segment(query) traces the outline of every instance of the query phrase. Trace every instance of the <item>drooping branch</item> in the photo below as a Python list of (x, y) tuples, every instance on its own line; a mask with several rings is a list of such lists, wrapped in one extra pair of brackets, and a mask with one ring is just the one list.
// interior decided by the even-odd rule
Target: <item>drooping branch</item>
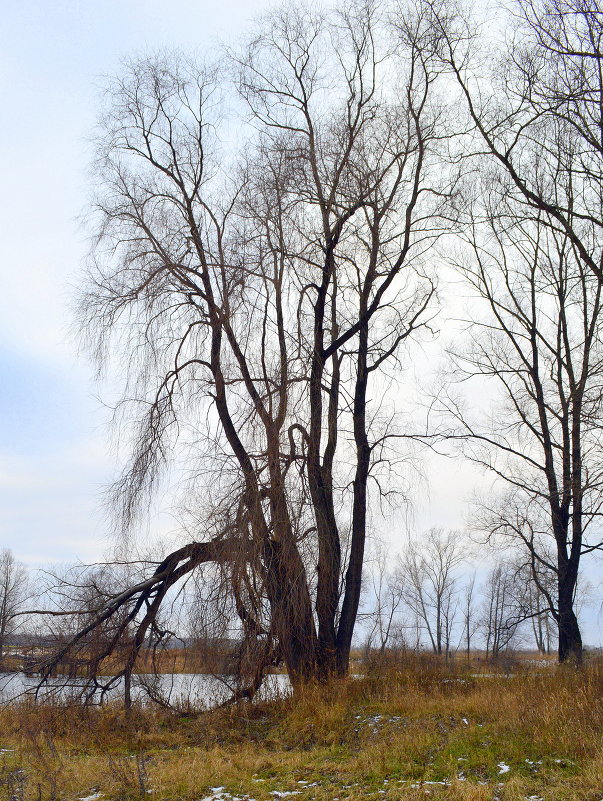
[[(46, 681), (64, 660), (75, 653), (87, 650), (87, 637), (106, 623), (115, 622), (112, 635), (98, 652), (91, 655), (88, 661), (90, 676), (95, 679), (101, 662), (110, 655), (131, 624), (136, 627), (125, 668), (113, 678), (118, 678), (132, 668), (149, 628), (155, 625), (161, 604), (170, 588), (200, 565), (209, 562), (222, 562), (241, 557), (241, 539), (217, 538), (205, 543), (193, 542), (169, 554), (157, 567), (152, 576), (130, 587), (126, 590), (112, 597), (98, 609), (94, 610), (92, 619), (48, 658), (32, 668), (42, 676), (42, 681)], [(142, 619), (137, 621), (142, 610), (144, 613)]]

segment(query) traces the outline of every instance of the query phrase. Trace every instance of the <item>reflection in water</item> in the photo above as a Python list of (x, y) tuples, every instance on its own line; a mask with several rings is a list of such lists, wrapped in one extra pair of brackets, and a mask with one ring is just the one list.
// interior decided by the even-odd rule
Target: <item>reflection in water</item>
[[(235, 676), (218, 676), (202, 674), (161, 674), (157, 675), (132, 675), (132, 699), (148, 702), (150, 696), (155, 698), (160, 697), (164, 703), (181, 706), (189, 706), (197, 708), (210, 708), (228, 700), (239, 687)], [(0, 702), (5, 703), (34, 696), (38, 685), (38, 679), (19, 673), (0, 673)], [(59, 676), (48, 680), (38, 692), (38, 698), (41, 702), (54, 699), (64, 701), (79, 696), (85, 683), (85, 679), (71, 678)], [(278, 697), (290, 693), (290, 685), (287, 675), (277, 674), (267, 676), (261, 689), (257, 696), (265, 699)], [(123, 697), (124, 685), (122, 681), (105, 696), (105, 700), (119, 700)]]

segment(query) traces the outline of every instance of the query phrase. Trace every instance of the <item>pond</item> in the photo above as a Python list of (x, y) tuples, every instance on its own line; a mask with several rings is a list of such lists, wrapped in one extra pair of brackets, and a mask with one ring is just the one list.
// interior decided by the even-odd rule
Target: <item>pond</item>
[[(164, 703), (181, 706), (191, 706), (197, 708), (210, 708), (228, 700), (240, 686), (235, 676), (202, 674), (166, 674), (150, 675), (132, 675), (131, 699), (150, 702), (152, 697), (159, 697)], [(0, 673), (0, 703), (6, 703), (34, 696), (39, 686), (39, 677), (31, 677), (21, 673)], [(75, 699), (80, 695), (86, 683), (84, 679), (58, 676), (48, 680), (38, 691), (38, 699), (42, 701)], [(268, 699), (287, 695), (290, 691), (290, 684), (287, 674), (272, 674), (267, 676), (257, 697)], [(123, 679), (107, 693), (106, 700), (122, 700), (124, 692), (124, 683)], [(108, 681), (110, 677), (105, 677), (102, 681)], [(95, 701), (101, 697), (98, 693)]]

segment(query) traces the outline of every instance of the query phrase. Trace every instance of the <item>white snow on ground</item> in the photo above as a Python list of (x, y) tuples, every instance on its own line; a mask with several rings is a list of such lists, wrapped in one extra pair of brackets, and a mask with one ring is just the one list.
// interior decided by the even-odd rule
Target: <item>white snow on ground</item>
[(102, 796), (102, 793), (98, 792), (96, 792), (88, 796), (78, 799), (78, 801), (95, 801)]
[(225, 787), (217, 787), (209, 789), (212, 794), (200, 799), (200, 801), (256, 801), (248, 796), (235, 796), (225, 791)]
[[(391, 782), (407, 786), (411, 789), (425, 788), (425, 792), (430, 792), (426, 787), (430, 785), (449, 786), (453, 778), (439, 781), (432, 780), (400, 779), (384, 779), (382, 784), (387, 785)], [(198, 801), (256, 801), (248, 795), (236, 796), (226, 791), (225, 787), (221, 786), (209, 789), (211, 794)], [(276, 801), (300, 794), (307, 789), (321, 785), (321, 781), (296, 780), (301, 790), (273, 790), (268, 792)], [(511, 771), (511, 767), (502, 761), (497, 764), (499, 775), (503, 775)], [(455, 777), (457, 781), (469, 781), (464, 771), (459, 771)], [(78, 801), (97, 801), (101, 794), (97, 793), (86, 798), (78, 799)], [(525, 797), (525, 801), (545, 801), (541, 796), (533, 795)], [(534, 761), (526, 758), (525, 762), (534, 768), (542, 764), (542, 760)], [(356, 783), (340, 786), (343, 791), (360, 785)], [(266, 782), (266, 779), (255, 776), (251, 779), (255, 782)], [(457, 761), (467, 761), (467, 757), (460, 756)], [(481, 785), (488, 785), (489, 781), (477, 781)], [(503, 788), (505, 784), (501, 782), (496, 785), (497, 788)], [(377, 790), (381, 794), (385, 794), (387, 790)], [(339, 801), (339, 797), (334, 797), (331, 801)], [(498, 794), (493, 798), (498, 799)], [(561, 762), (566, 760), (555, 760)]]

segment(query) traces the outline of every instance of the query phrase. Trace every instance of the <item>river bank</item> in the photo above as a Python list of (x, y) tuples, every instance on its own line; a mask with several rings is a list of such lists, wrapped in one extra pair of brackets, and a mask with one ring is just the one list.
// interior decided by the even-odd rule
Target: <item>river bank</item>
[(373, 668), (363, 678), (303, 689), (293, 697), (281, 697), (185, 717), (161, 710), (134, 707), (128, 719), (117, 705), (85, 710), (77, 706), (16, 704), (0, 709), (0, 798), (30, 801), (142, 799), (232, 801), (239, 799), (270, 801), (291, 796), (294, 801), (356, 801), (360, 799), (460, 801), (601, 801), (603, 794), (603, 665), (594, 659), (584, 670), (552, 668), (545, 671), (526, 668), (511, 677), (493, 675), (486, 680), (428, 660), (415, 659), (413, 664)]

